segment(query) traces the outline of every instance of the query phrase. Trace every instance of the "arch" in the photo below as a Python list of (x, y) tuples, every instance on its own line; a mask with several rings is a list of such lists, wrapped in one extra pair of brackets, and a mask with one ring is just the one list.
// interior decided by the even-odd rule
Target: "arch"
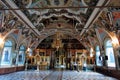
[(4, 45), (2, 55), (1, 61), (1, 65), (11, 65), (12, 64), (13, 52), (13, 48), (15, 47), (15, 43), (13, 39), (6, 39)]
[(4, 45), (5, 46), (10, 46), (11, 47), (13, 45), (11, 41), (9, 40), (7, 40)]
[(3, 38), (3, 39), (7, 38), (10, 34), (16, 30), (18, 29), (13, 29), (7, 33)]
[[(14, 53), (15, 50), (17, 45), (17, 40), (11, 35), (10, 35), (5, 38), (5, 42), (8, 40), (10, 40), (12, 43), (12, 52)], [(4, 44), (5, 44), (6, 43), (4, 43)]]
[(29, 36), (27, 37), (22, 40), (21, 41), (18, 45), (21, 46), (19, 45), (24, 44), (24, 46), (25, 46), (29, 45), (27, 39), (29, 39), (31, 37)]
[[(110, 32), (104, 29), (103, 29), (105, 33), (109, 36), (112, 41), (115, 41), (115, 45), (114, 43), (113, 46), (114, 48), (118, 48), (119, 47), (119, 43), (117, 37), (117, 36), (114, 32)], [(100, 45), (102, 45), (101, 43)]]
[[(8, 40), (12, 41), (13, 45), (13, 50), (12, 50), (13, 52), (17, 45), (17, 40), (11, 35), (9, 35), (17, 29), (14, 29), (9, 32), (3, 37), (4, 43), (4, 45), (7, 40)], [(4, 49), (4, 46), (3, 47)]]
[[(42, 34), (38, 37), (42, 37), (41, 38), (39, 41), (39, 44), (38, 42), (35, 48), (46, 38), (53, 35), (58, 31), (64, 34), (69, 35), (73, 37), (79, 41), (83, 46), (86, 46), (82, 43), (84, 42), (81, 42), (81, 38), (78, 32), (74, 32), (72, 29), (68, 31), (66, 30), (54, 30), (50, 31), (52, 30), (46, 30), (48, 31), (44, 30), (45, 31), (41, 33), (45, 33), (47, 34)], [(33, 45), (30, 45), (31, 48), (34, 44), (31, 44)], [(86, 49), (87, 49), (87, 48), (86, 47)]]
[(115, 67), (115, 58), (114, 54), (113, 47), (111, 39), (107, 39), (104, 41), (105, 53), (105, 57), (106, 63), (108, 67)]

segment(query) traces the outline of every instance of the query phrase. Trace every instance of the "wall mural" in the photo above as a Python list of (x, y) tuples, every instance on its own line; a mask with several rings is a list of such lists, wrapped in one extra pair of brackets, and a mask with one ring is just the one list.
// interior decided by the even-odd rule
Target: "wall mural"
[(113, 16), (114, 24), (114, 26), (119, 27), (120, 25), (119, 21), (120, 23), (120, 12), (112, 12)]
[(105, 38), (107, 35), (105, 31), (103, 31), (105, 30), (101, 28), (96, 28), (96, 30), (95, 28), (96, 34), (101, 45), (103, 45), (103, 42)]
[[(38, 30), (38, 31), (42, 31), (44, 27), (45, 25), (46, 27), (46, 23), (42, 23), (42, 20), (46, 19), (45, 20), (54, 16), (64, 16), (68, 18), (73, 18), (73, 17), (79, 22), (77, 23), (84, 24), (79, 26), (83, 26), (86, 22), (87, 21), (86, 18), (89, 18), (90, 14), (92, 11), (93, 10), (89, 10), (89, 12), (87, 8), (79, 8), (73, 9), (73, 8), (71, 9), (63, 9), (65, 10), (59, 9), (59, 10), (57, 9), (53, 9), (53, 11), (50, 9), (40, 9), (32, 10), (34, 9), (30, 10), (22, 10), (30, 20), (33, 24)], [(98, 1), (94, 0), (24, 0), (18, 1), (20, 0), (14, 0), (14, 1), (17, 5), (19, 7), (25, 8), (23, 7), (32, 8), (37, 8), (52, 7), (62, 7), (60, 6), (67, 7), (71, 6), (75, 7), (84, 6), (92, 5), (92, 6), (97, 4)], [(80, 16), (85, 16), (81, 18)], [(89, 13), (89, 14), (87, 13), (88, 11)], [(81, 15), (79, 14), (82, 13)], [(32, 17), (30, 16), (33, 15)], [(48, 24), (50, 23), (49, 21)], [(64, 13), (65, 12), (67, 13)]]
[(116, 28), (117, 32), (116, 32), (118, 35), (119, 45), (120, 43), (120, 11), (114, 11), (112, 12), (113, 16), (113, 21), (114, 25)]
[(97, 19), (93, 25), (93, 30), (94, 28), (98, 39), (100, 43), (100, 47), (101, 46), (103, 45), (102, 41), (104, 40), (106, 36), (107, 36), (109, 35), (105, 32), (113, 31), (114, 29), (114, 27), (112, 21), (113, 18), (111, 13), (108, 9), (104, 8), (103, 11), (98, 18), (98, 21)]
[[(105, 10), (107, 9), (104, 9), (104, 10), (101, 14), (96, 22), (96, 24), (100, 26), (100, 27), (104, 27), (107, 31), (113, 31), (113, 27), (111, 21), (112, 17), (110, 17), (109, 12), (110, 11), (106, 12)], [(111, 24), (110, 25), (110, 23), (111, 23)]]
[(21, 32), (24, 37), (28, 37), (29, 36), (31, 31), (29, 30), (31, 29), (26, 29), (25, 27), (21, 29), (23, 30)]
[(4, 22), (3, 24), (4, 18), (4, 11), (0, 11), (0, 32), (2, 32), (2, 34), (5, 30), (4, 26), (3, 28)]
[(15, 30), (14, 32), (9, 35), (12, 35), (16, 41), (17, 39), (18, 41), (19, 35), (19, 30)]
[[(84, 0), (81, 1), (77, 0), (36, 0), (32, 2), (31, 5), (28, 6), (32, 8), (36, 8), (49, 7), (55, 7), (60, 6), (58, 7), (63, 6), (87, 6), (84, 1)], [(86, 10), (86, 8), (81, 8), (83, 9), (68, 9), (68, 11), (74, 12), (75, 11), (79, 12), (86, 13), (87, 8)], [(45, 9), (43, 10), (42, 11), (46, 10)], [(41, 11), (41, 10), (37, 10), (40, 11)]]
[(92, 48), (93, 46), (94, 48), (94, 44), (95, 46), (97, 42), (94, 37), (89, 36), (87, 37)]
[(9, 13), (5, 13), (7, 14), (3, 17), (6, 17), (4, 19), (4, 23), (5, 21), (4, 27), (11, 29), (15, 27), (15, 24), (18, 19), (19, 18), (15, 17), (12, 13), (11, 15), (11, 12), (7, 12)]

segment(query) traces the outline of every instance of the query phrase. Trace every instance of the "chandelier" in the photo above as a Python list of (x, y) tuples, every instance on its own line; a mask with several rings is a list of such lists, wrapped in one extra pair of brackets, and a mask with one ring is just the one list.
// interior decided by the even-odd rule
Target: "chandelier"
[(63, 47), (63, 44), (61, 38), (61, 34), (58, 32), (56, 32), (56, 34), (52, 44), (52, 47), (57, 49), (58, 51), (58, 49)]

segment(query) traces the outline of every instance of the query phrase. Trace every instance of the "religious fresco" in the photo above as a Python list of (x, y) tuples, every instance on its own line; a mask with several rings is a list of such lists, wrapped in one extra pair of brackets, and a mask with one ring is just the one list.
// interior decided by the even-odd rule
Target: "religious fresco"
[[(59, 7), (64, 6), (65, 7), (74, 6), (78, 7), (76, 6), (87, 6), (83, 0), (82, 1), (76, 0), (35, 0), (37, 1), (33, 1), (30, 6), (32, 8), (38, 8), (51, 7)], [(81, 9), (66, 9), (69, 11), (74, 13), (74, 11), (79, 12), (87, 13), (86, 12), (87, 9), (83, 8)], [(37, 10), (40, 11), (42, 10)], [(44, 10), (45, 10), (45, 9), (44, 8)], [(34, 10), (33, 11), (34, 13)], [(47, 11), (47, 10), (46, 9), (46, 11)]]
[(98, 42), (97, 43), (97, 38), (94, 36), (90, 36), (92, 35), (88, 36), (87, 37), (87, 38), (92, 48), (93, 46), (94, 48), (94, 44), (95, 46)]
[(46, 1), (47, 0), (35, 0), (31, 5), (30, 7), (33, 8), (38, 8), (45, 7), (49, 7), (46, 5), (48, 5)]
[(105, 37), (106, 34), (104, 30), (100, 28), (96, 29), (96, 30), (98, 33), (101, 39), (101, 41), (103, 41)]
[(15, 28), (16, 21), (19, 19), (12, 14), (10, 13), (12, 12), (6, 12), (5, 16), (3, 17), (5, 17), (4, 20), (5, 23), (4, 26), (5, 27), (10, 29)]
[(120, 11), (114, 11), (112, 12), (113, 16), (113, 21), (115, 29), (116, 27), (116, 32), (118, 36), (117, 35), (118, 39), (120, 45)]
[(91, 46), (91, 45), (87, 38), (85, 38), (81, 40), (82, 43), (85, 48), (89, 51), (89, 49)]
[(95, 24), (96, 24), (96, 27), (98, 24), (99, 27), (104, 28), (108, 31), (113, 31), (113, 27), (114, 29), (113, 25), (112, 27), (113, 23), (111, 23), (112, 17), (110, 17), (109, 12), (110, 11), (106, 12), (108, 11), (104, 11), (106, 10), (105, 8), (103, 12), (102, 12)]
[(119, 29), (120, 23), (120, 11), (115, 12), (117, 11), (113, 12), (115, 11), (112, 12), (113, 16), (113, 21), (115, 22), (113, 22), (115, 27), (118, 27)]
[(21, 31), (18, 30), (16, 30), (12, 33), (11, 34), (14, 38), (14, 39), (18, 40), (19, 36), (19, 32)]
[[(50, 9), (39, 9), (33, 10), (35, 9), (27, 10), (22, 10), (24, 14), (28, 17), (33, 24), (38, 30), (39, 31), (41, 31), (46, 24), (41, 22), (43, 21), (42, 20), (50, 18), (54, 16), (65, 16), (67, 18), (72, 18), (74, 17), (79, 23), (84, 24), (86, 23), (86, 18), (88, 19), (90, 15), (92, 12), (92, 10), (87, 11), (89, 10), (86, 8), (75, 8), (77, 9), (73, 8), (75, 9), (71, 8), (73, 9), (58, 9), (60, 10), (56, 9), (53, 9), (53, 11)], [(67, 7), (72, 7), (70, 6), (76, 7), (83, 6), (87, 6), (91, 4), (92, 6), (97, 4), (98, 1), (94, 0), (24, 0), (18, 1), (20, 0), (16, 0), (14, 1), (18, 7), (20, 7), (25, 8), (23, 7), (32, 8), (37, 8), (52, 7), (62, 7), (60, 6)], [(30, 16), (30, 15), (34, 15), (35, 16)], [(83, 18), (83, 14), (85, 15)], [(66, 12), (65, 14), (63, 13)], [(82, 13), (81, 15), (79, 14)], [(40, 24), (42, 23), (43, 25)], [(50, 23), (49, 21), (48, 23)]]
[[(7, 36), (11, 36), (15, 39), (18, 40), (18, 41), (23, 39), (31, 35), (30, 34), (30, 33), (34, 34), (27, 25), (24, 24), (18, 17), (14, 15), (11, 11), (7, 10), (3, 11), (5, 10), (1, 10), (0, 13), (0, 32), (2, 32), (2, 36), (9, 35)], [(0, 4), (0, 8), (2, 5), (3, 9), (5, 6), (5, 8), (7, 7), (2, 4)], [(21, 34), (22, 35), (19, 34), (20, 32)]]
[[(18, 18), (14, 16), (11, 12), (6, 10), (7, 11), (1, 10), (0, 13), (0, 33), (1, 31), (3, 36), (4, 35), (6, 34), (14, 28), (16, 27), (17, 23), (16, 23), (18, 19)], [(3, 7), (1, 8), (5, 8), (5, 6), (1, 4), (0, 5), (1, 6)]]
[(30, 34), (31, 30), (28, 28), (23, 27), (21, 32), (24, 37), (28, 37)]
[[(36, 47), (41, 48), (48, 48), (53, 49), (52, 44), (51, 44), (55, 38), (53, 37), (56, 32), (59, 32), (64, 34), (61, 39), (61, 43), (63, 43), (64, 47), (63, 49), (71, 49), (71, 48), (75, 50), (77, 49), (81, 49), (83, 48), (89, 51), (90, 51), (91, 47), (95, 48), (96, 44), (98, 45), (99, 43), (103, 44), (103, 41), (110, 36), (105, 33), (110, 31), (115, 33), (114, 31), (114, 27), (117, 26), (119, 27), (120, 23), (119, 25), (120, 18), (119, 20), (119, 14), (113, 13), (109, 11), (111, 10), (104, 8), (106, 9), (101, 8), (103, 9), (93, 8), (95, 9), (80, 8), (72, 9), (74, 8), (68, 9), (63, 8), (65, 9), (60, 8), (62, 9), (40, 9), (22, 10), (18, 10), (16, 11), (21, 11), (21, 13), (15, 13), (16, 10), (12, 12), (8, 11), (5, 11), (5, 13), (3, 16), (3, 20), (0, 16), (0, 21), (4, 21), (4, 24), (0, 24), (0, 25), (4, 25), (6, 32), (14, 32), (10, 35), (13, 35), (13, 38), (18, 39), (20, 40), (15, 41), (19, 43), (17, 43), (18, 47), (20, 43), (24, 43), (25, 41), (25, 44), (30, 45), (25, 47), (29, 47), (33, 49), (36, 49)], [(14, 1), (16, 3), (19, 8), (36, 8), (55, 7), (68, 7), (91, 6), (95, 6), (99, 0), (11, 0)], [(16, 6), (12, 5), (12, 6), (8, 3), (7, 2), (8, 0), (3, 0), (1, 1), (6, 1), (5, 5), (6, 4), (9, 7)], [(105, 0), (103, 2), (103, 4), (99, 3), (100, 4), (105, 7), (104, 3), (105, 4), (108, 2)], [(22, 56), (19, 56), (19, 60), (21, 63), (22, 59)], [(26, 16), (24, 17), (26, 18), (22, 17), (24, 15), (20, 14), (23, 12)], [(96, 13), (96, 15), (91, 15), (92, 11), (94, 13)], [(81, 36), (82, 30), (85, 30), (82, 32), (85, 32)], [(39, 31), (38, 32), (38, 34), (34, 34), (37, 32), (35, 30)], [(9, 53), (5, 51), (6, 55), (7, 54)], [(100, 47), (102, 46), (103, 48), (103, 45), (100, 45)], [(6, 62), (7, 60), (7, 55), (6, 57)], [(88, 26), (86, 26), (87, 24), (88, 22)], [(40, 46), (39, 47), (38, 45), (42, 45)], [(96, 9), (97, 9), (99, 10), (97, 11)], [(89, 54), (88, 52), (87, 56)], [(18, 16), (15, 15), (20, 15)], [(115, 22), (112, 21), (114, 20)], [(69, 34), (70, 36), (67, 35)], [(90, 22), (89, 20), (90, 18)], [(15, 32), (14, 30), (15, 28)], [(52, 41), (51, 39), (52, 37)], [(40, 43), (41, 40), (41, 44)], [(45, 41), (45, 45), (44, 43)]]
[[(84, 46), (87, 45), (86, 48), (89, 50), (90, 47), (94, 47), (94, 45), (98, 44), (97, 38), (94, 28), (89, 29), (89, 32), (87, 32), (84, 34), (83, 34), (82, 38), (83, 36), (83, 38), (79, 40), (83, 43), (84, 41)], [(80, 36), (80, 38), (81, 38), (81, 37)]]
[(109, 5), (112, 6), (119, 6), (120, 4), (120, 0), (110, 0), (110, 1)]
[[(30, 20), (34, 27), (40, 32), (41, 36), (39, 37), (46, 37), (50, 34), (54, 34), (55, 32), (55, 30), (50, 31), (50, 30), (43, 31), (46, 29), (44, 28), (51, 28), (50, 24), (55, 24), (56, 22), (56, 25), (51, 25), (55, 28), (61, 28), (61, 32), (65, 32), (65, 34), (69, 34), (72, 33), (72, 35), (79, 37), (76, 39), (80, 40), (80, 36), (78, 36), (80, 33), (85, 24), (86, 24), (87, 20), (92, 12), (92, 10), (90, 13), (89, 10), (86, 8), (79, 8), (81, 9), (76, 8), (76, 9), (44, 9), (44, 10), (39, 9), (33, 10), (35, 9), (27, 10), (26, 10), (29, 15), (32, 15), (28, 17), (24, 11), (25, 10), (21, 10)], [(74, 6), (72, 7), (87, 6), (95, 6), (99, 0), (20, 0), (13, 0), (13, 1), (18, 7), (23, 8), (25, 7), (30, 8), (36, 8), (53, 7), (61, 7), (61, 6), (65, 7), (69, 7)], [(34, 42), (34, 38), (36, 38), (34, 32), (31, 32), (28, 28), (27, 30), (27, 26), (22, 23), (20, 23), (19, 18), (18, 18), (12, 14), (8, 10), (7, 14), (10, 16), (5, 15), (5, 26), (10, 29), (13, 28), (20, 28), (23, 37), (21, 38), (25, 38), (31, 35), (33, 39), (32, 42), (32, 43)], [(96, 21), (96, 24), (101, 27), (105, 26), (105, 29), (111, 30), (111, 24), (108, 24), (110, 21), (106, 11), (107, 10), (103, 11), (99, 18), (100, 19)], [(72, 27), (67, 25), (67, 26), (60, 23), (68, 24), (72, 25)], [(75, 29), (63, 29), (62, 31), (62, 28), (77, 28)], [(100, 37), (103, 36), (100, 32), (102, 31), (98, 30), (99, 33), (101, 34)], [(56, 13), (53, 13), (54, 12)], [(88, 13), (89, 12), (89, 15)], [(61, 18), (63, 19), (60, 19)], [(61, 27), (58, 27), (59, 26)], [(49, 31), (51, 32), (48, 32)]]
[[(83, 6), (92, 5), (93, 6), (94, 4), (95, 6), (98, 1), (94, 0), (34, 0), (31, 5), (30, 7), (38, 8), (41, 7), (52, 7), (52, 6), (56, 7), (59, 6), (57, 7), (64, 6)], [(79, 11), (79, 9), (74, 10), (76, 9), (71, 9), (74, 11)], [(83, 9), (80, 10), (84, 12), (85, 10), (85, 9), (84, 7)]]
[(3, 28), (4, 22), (3, 24), (4, 20), (4, 11), (1, 10), (0, 13), (0, 33), (3, 33), (5, 30), (4, 26)]
[(100, 15), (93, 25), (93, 29), (94, 28), (98, 39), (101, 45), (103, 44), (102, 41), (104, 41), (105, 37), (109, 35), (105, 32), (114, 31), (113, 20), (113, 18), (111, 13), (108, 9), (104, 8), (106, 9), (103, 9), (102, 13)]
[[(120, 43), (120, 23), (119, 25), (120, 21), (120, 8), (118, 7), (111, 7), (110, 9), (112, 16), (113, 21), (112, 19), (113, 25), (113, 31), (116, 35), (119, 41), (119, 45)], [(111, 6), (119, 6), (120, 4), (120, 0), (111, 0), (109, 4)]]

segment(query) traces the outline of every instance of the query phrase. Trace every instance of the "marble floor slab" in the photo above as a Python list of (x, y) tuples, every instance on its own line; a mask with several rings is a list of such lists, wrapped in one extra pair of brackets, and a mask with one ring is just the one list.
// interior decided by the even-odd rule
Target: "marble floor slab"
[(53, 71), (52, 73), (43, 79), (44, 80), (62, 80), (62, 71)]
[(80, 72), (74, 71), (64, 71), (63, 73), (62, 80), (117, 80), (117, 79), (103, 75), (99, 73), (93, 72), (89, 71), (91, 72), (87, 72), (81, 71)]
[(80, 72), (76, 71), (56, 71), (47, 70), (43, 71), (23, 71), (11, 73), (10, 74), (0, 75), (0, 80), (117, 80), (117, 79), (103, 75), (99, 73), (88, 71), (90, 72), (78, 71)]

